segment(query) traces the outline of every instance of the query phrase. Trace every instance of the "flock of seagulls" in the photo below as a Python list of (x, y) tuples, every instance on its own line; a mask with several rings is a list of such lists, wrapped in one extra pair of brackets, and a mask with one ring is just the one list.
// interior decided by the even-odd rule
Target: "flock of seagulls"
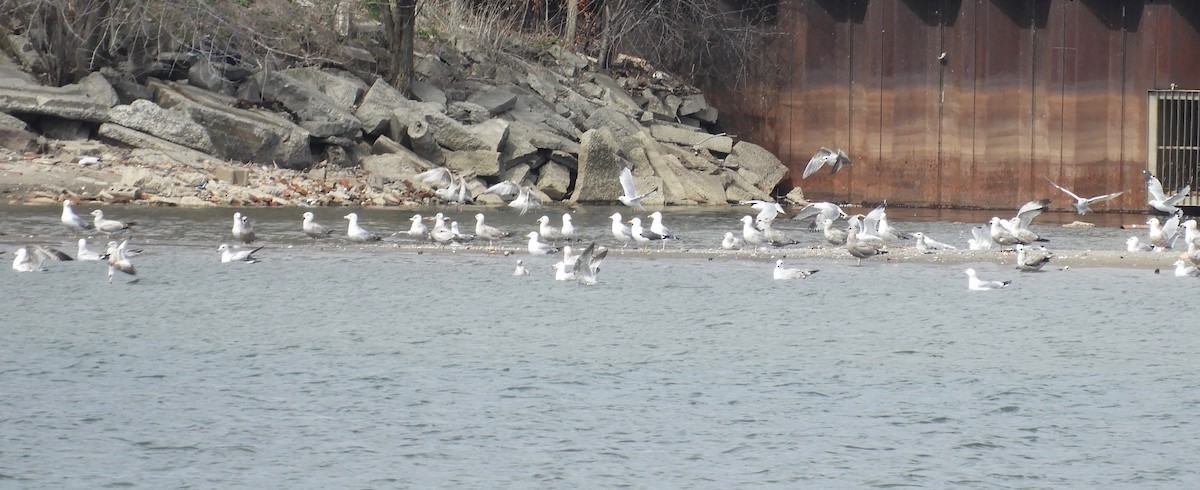
[[(819, 233), (828, 247), (841, 248), (861, 266), (864, 261), (889, 253), (890, 248), (912, 246), (921, 255), (957, 250), (956, 246), (936, 240), (924, 232), (907, 233), (893, 227), (888, 220), (885, 201), (866, 214), (848, 214), (839, 204), (825, 202), (813, 202), (798, 210), (788, 221), (809, 222), (804, 231)], [(1182, 237), (1187, 249), (1175, 264), (1177, 276), (1200, 276), (1200, 235), (1195, 220), (1185, 220), (1177, 205), (1188, 193), (1190, 185), (1167, 198), (1158, 179), (1146, 172), (1147, 205), (1168, 216), (1161, 221), (1156, 215), (1147, 220), (1149, 232), (1144, 241), (1136, 236), (1128, 238), (1125, 249), (1131, 252), (1176, 250)], [(592, 241), (582, 248), (571, 213), (564, 213), (557, 227), (547, 214), (536, 220), (536, 228), (525, 233), (526, 250), (531, 256), (562, 256), (553, 266), (555, 279), (593, 286), (609, 249)], [(1055, 257), (1042, 244), (1050, 240), (1030, 228), (1034, 220), (1048, 208), (1051, 199), (1038, 199), (1023, 204), (1010, 219), (993, 216), (987, 223), (973, 226), (965, 247), (970, 250), (1006, 249), (1016, 253), (1014, 268), (1021, 272), (1041, 272)], [(515, 233), (488, 224), (484, 213), (475, 214), (474, 234), (462, 233), (458, 223), (439, 212), (429, 219), (417, 214), (411, 217), (409, 229), (385, 236), (372, 232), (361, 224), (357, 212), (345, 214), (345, 240), (362, 244), (400, 237), (444, 247), (465, 247), (477, 240), (486, 240), (488, 250), (495, 250), (496, 242), (513, 237)], [(802, 243), (775, 226), (788, 212), (779, 202), (753, 200), (740, 203), (755, 211), (740, 218), (740, 231), (726, 231), (720, 241), (722, 250), (773, 250)], [(619, 212), (609, 215), (614, 246), (666, 250), (667, 242), (682, 239), (666, 225), (662, 211), (653, 211), (644, 218), (635, 215), (626, 220)], [(231, 242), (219, 245), (220, 263), (255, 263), (263, 246), (253, 246), (259, 238), (249, 217), (235, 211), (230, 232)], [(137, 275), (128, 240), (110, 240), (103, 252), (88, 250), (87, 239), (80, 238), (75, 260), (107, 262), (109, 283), (117, 273)], [(136, 223), (105, 218), (103, 210), (91, 210), (91, 221), (79, 217), (70, 200), (64, 201), (60, 221), (71, 233), (103, 233), (109, 236), (128, 232)], [(462, 205), (474, 202), (465, 177), (440, 167), (420, 174), (416, 179), (435, 188), (434, 193), (449, 204)], [(30, 245), (16, 250), (12, 269), (25, 273), (44, 270), (46, 261), (73, 260), (69, 255), (46, 246)], [(506, 180), (484, 191), (513, 199), (507, 205), (523, 215), (542, 205), (532, 189)], [(658, 188), (639, 194), (630, 169), (624, 168), (619, 176), (622, 193), (616, 200), (631, 209), (645, 211), (643, 201), (658, 192)], [(844, 151), (821, 148), (806, 167), (804, 178), (829, 165), (835, 173), (852, 162)], [(1046, 178), (1049, 184), (1074, 199), (1073, 206), (1080, 215), (1092, 212), (1091, 205), (1120, 197), (1125, 191), (1084, 198)], [(300, 231), (316, 241), (337, 236), (336, 228), (318, 223), (313, 212), (302, 213)], [(775, 280), (806, 279), (819, 271), (784, 267), (783, 260), (777, 260), (772, 274)], [(987, 281), (979, 279), (974, 269), (966, 269), (970, 291), (1008, 288), (1012, 281)], [(532, 274), (523, 261), (518, 259), (512, 275), (520, 277)]]

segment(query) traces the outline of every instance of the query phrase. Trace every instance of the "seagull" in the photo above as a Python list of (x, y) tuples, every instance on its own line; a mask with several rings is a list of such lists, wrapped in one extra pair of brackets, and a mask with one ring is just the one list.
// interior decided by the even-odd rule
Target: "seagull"
[(1140, 240), (1135, 236), (1129, 237), (1126, 241), (1126, 252), (1149, 252), (1154, 248), (1148, 244), (1140, 243)]
[(485, 224), (485, 216), (481, 213), (477, 213), (475, 216), (476, 222), (475, 229), (475, 233), (477, 237), (488, 240), (489, 247), (492, 247), (494, 240), (510, 236), (511, 232), (502, 231), (495, 227)]
[(1165, 214), (1173, 214), (1180, 210), (1176, 205), (1185, 198), (1190, 190), (1190, 184), (1185, 186), (1169, 198), (1165, 194), (1161, 182), (1147, 170), (1143, 170), (1145, 180), (1147, 188), (1147, 204), (1154, 209)]
[(577, 257), (576, 264), (573, 272), (575, 277), (576, 282), (582, 285), (594, 285), (598, 283), (597, 276), (600, 265), (606, 257), (608, 250), (602, 247), (597, 247), (594, 241)]
[(879, 237), (884, 243), (893, 242), (909, 238), (905, 234), (898, 232), (888, 223), (886, 215), (886, 202), (879, 205), (866, 215), (863, 219), (863, 230), (869, 235)]
[(1161, 250), (1169, 249), (1173, 247), (1179, 234), (1179, 221), (1182, 215), (1182, 211), (1178, 211), (1161, 224), (1157, 217), (1153, 217), (1146, 221), (1149, 226), (1149, 236), (1150, 244)]
[(922, 253), (930, 253), (934, 250), (939, 250), (956, 249), (956, 247), (937, 241), (927, 236), (921, 232), (917, 232), (912, 235), (916, 238), (916, 249)]
[(755, 246), (755, 251), (758, 251), (759, 246), (768, 243), (768, 240), (762, 231), (758, 230), (754, 225), (753, 217), (747, 215), (742, 218), (743, 225), (742, 236), (745, 243)]
[(617, 198), (623, 204), (630, 207), (634, 207), (646, 211), (642, 204), (642, 200), (652, 195), (659, 190), (657, 187), (646, 193), (639, 195), (636, 190), (632, 172), (628, 167), (624, 167), (620, 173), (619, 180), (623, 190), (623, 195)]
[(784, 208), (779, 203), (775, 202), (754, 199), (740, 202), (739, 204), (745, 205), (749, 205), (754, 209), (760, 211), (755, 218), (756, 223), (769, 222), (774, 220), (780, 214), (785, 212)]
[(443, 246), (451, 244), (457, 236), (451, 228), (444, 226), (435, 226), (430, 232), (430, 239), (437, 244)]
[(376, 241), (381, 239), (380, 237), (372, 233), (358, 224), (358, 217), (356, 213), (350, 213), (344, 216), (343, 218), (349, 220), (347, 235), (350, 240), (358, 242)]
[(429, 231), (428, 228), (423, 222), (423, 218), (420, 214), (416, 214), (409, 219), (412, 223), (407, 233), (410, 237), (417, 240), (427, 240)]
[(240, 212), (235, 212), (233, 219), (232, 232), (234, 239), (242, 243), (249, 244), (256, 240), (256, 235), (250, 222), (247, 216), (242, 215)]
[(519, 214), (522, 215), (526, 214), (529, 210), (541, 207), (542, 203), (539, 197), (534, 194), (530, 188), (526, 187), (522, 187), (519, 191), (518, 197), (512, 201), (508, 203), (508, 206), (519, 210)]
[(969, 268), (964, 271), (968, 277), (968, 290), (986, 290), (1001, 289), (1006, 287), (1013, 281), (985, 281), (978, 278), (976, 272), (973, 268)]
[(806, 205), (791, 219), (796, 220), (802, 220), (815, 216), (813, 223), (809, 228), (813, 230), (818, 229), (823, 223), (825, 219), (833, 220), (835, 221), (840, 218), (847, 218), (849, 217), (839, 205), (829, 202), (814, 202)]
[(843, 165), (852, 165), (852, 162), (843, 150), (839, 148), (836, 152), (825, 147), (821, 147), (811, 158), (804, 171), (802, 177), (803, 180), (820, 170), (823, 166), (828, 165), (832, 167), (832, 173), (836, 174), (841, 169)]
[(988, 232), (986, 232), (983, 226), (974, 226), (971, 231), (973, 238), (968, 240), (968, 248), (973, 251), (986, 250), (990, 250), (992, 246), (993, 240)]
[(1174, 262), (1175, 269), (1174, 273), (1175, 277), (1200, 277), (1200, 270), (1194, 265), (1182, 259), (1181, 259)]
[(1193, 243), (1200, 244), (1200, 231), (1197, 227), (1197, 223), (1195, 219), (1189, 219), (1184, 221), (1182, 225), (1184, 229), (1184, 236), (1185, 242), (1191, 244)]
[(802, 279), (806, 278), (818, 272), (818, 270), (805, 270), (790, 268), (783, 268), (783, 260), (777, 260), (774, 269), (774, 280), (787, 280), (799, 278)]
[(652, 231), (644, 228), (642, 226), (640, 218), (634, 217), (629, 221), (630, 225), (631, 235), (634, 241), (639, 244), (639, 249), (641, 245), (647, 245), (652, 241), (664, 241), (668, 239), (668, 238)]
[(623, 248), (628, 245), (629, 242), (633, 240), (631, 228), (625, 225), (622, 220), (623, 219), (620, 213), (615, 213), (609, 217), (612, 221), (611, 230), (612, 234), (617, 241), (621, 242)]
[(651, 222), (649, 229), (650, 231), (663, 237), (663, 248), (665, 251), (665, 244), (667, 239), (674, 240), (679, 238), (672, 234), (670, 230), (662, 222), (663, 218), (661, 212), (655, 211), (649, 215)]
[(524, 265), (522, 260), (517, 260), (515, 269), (511, 275), (515, 277), (524, 276), (529, 276), (529, 271)]
[(95, 229), (102, 232), (110, 235), (119, 231), (127, 229), (136, 224), (135, 222), (121, 222), (121, 221), (105, 219), (102, 209), (95, 209), (90, 214), (94, 216), (93, 222)]
[(773, 246), (777, 248), (789, 245), (798, 244), (799, 242), (789, 237), (782, 232), (774, 229), (771, 221), (761, 222), (760, 230), (764, 238)]
[(847, 230), (833, 228), (833, 219), (827, 218), (823, 220), (821, 227), (826, 240), (832, 245), (837, 246), (845, 245), (848, 232)]
[(228, 244), (221, 244), (218, 249), (221, 254), (221, 262), (226, 263), (237, 262), (254, 263), (259, 262), (257, 258), (252, 256), (255, 253), (265, 247), (260, 246), (251, 250), (232, 250)]
[(1034, 254), (1028, 253), (1026, 247), (1021, 244), (1016, 245), (1017, 252), (1016, 257), (1016, 268), (1023, 272), (1040, 272), (1044, 266), (1051, 261), (1052, 255), (1048, 253), (1044, 254)]
[(542, 238), (551, 242), (556, 242), (562, 238), (560, 229), (550, 226), (550, 217), (544, 215), (538, 219), (539, 227), (539, 233)]
[(88, 249), (86, 238), (80, 238), (78, 242), (78, 248), (76, 258), (81, 261), (98, 261), (105, 257), (102, 254)]
[(302, 227), (304, 233), (308, 236), (315, 239), (329, 236), (333, 233), (333, 229), (328, 229), (322, 225), (314, 221), (314, 214), (311, 212), (306, 212), (302, 214), (303, 218)]
[(521, 190), (521, 186), (512, 180), (505, 180), (496, 184), (486, 188), (483, 192), (483, 194), (493, 194), (503, 198), (506, 197), (511, 197), (519, 194)]
[(1017, 215), (1011, 220), (1000, 220), (1000, 224), (1005, 227), (1010, 234), (1020, 243), (1025, 244), (1029, 244), (1035, 241), (1044, 242), (1048, 240), (1029, 230), (1028, 228), (1032, 220), (1046, 210), (1051, 200), (1049, 199), (1028, 202), (1019, 209)]
[(89, 223), (76, 214), (73, 209), (73, 202), (68, 199), (63, 201), (63, 208), (61, 216), (61, 223), (73, 232), (79, 232), (94, 229), (93, 224)]
[(119, 271), (129, 275), (137, 275), (136, 269), (132, 263), (128, 260), (127, 253), (128, 240), (124, 240), (119, 245), (114, 241), (109, 241), (107, 245), (107, 274), (109, 283), (112, 283), (115, 272)]
[(1080, 215), (1084, 215), (1092, 211), (1090, 207), (1093, 204), (1114, 199), (1124, 193), (1124, 191), (1088, 198), (1082, 198), (1071, 191), (1057, 184), (1048, 178), (1044, 177), (1051, 185), (1072, 197), (1075, 201), (1072, 205)]
[(450, 230), (454, 244), (462, 246), (474, 240), (475, 236), (461, 233), (457, 221), (451, 221)]
[[(881, 249), (883, 242), (867, 241), (861, 241), (859, 235), (861, 224), (857, 219), (850, 220), (850, 228), (847, 234), (846, 247), (848, 252), (857, 259), (858, 265), (861, 265), (862, 259), (873, 257), (873, 256), (888, 253)], [(855, 216), (856, 219), (861, 216)]]
[(1187, 242), (1187, 251), (1180, 254), (1180, 258), (1190, 262), (1194, 265), (1200, 266), (1200, 245), (1195, 242)]
[(70, 256), (54, 248), (37, 245), (28, 245), (17, 250), (14, 255), (13, 269), (18, 272), (26, 272), (45, 271), (42, 265), (46, 260), (65, 261), (73, 260)]
[(414, 179), (427, 185), (432, 188), (442, 188), (450, 186), (454, 180), (450, 170), (444, 167), (437, 167), (421, 172), (414, 176)]
[(562, 226), (560, 231), (563, 239), (568, 240), (576, 239), (576, 229), (573, 224), (571, 215), (565, 212), (562, 216)]
[(559, 250), (539, 240), (539, 236), (538, 232), (531, 232), (526, 236), (529, 238), (528, 247), (529, 253), (535, 255), (546, 255), (555, 253)]
[(722, 241), (721, 245), (722, 249), (727, 250), (740, 249), (742, 245), (742, 240), (734, 236), (733, 232), (726, 232)]

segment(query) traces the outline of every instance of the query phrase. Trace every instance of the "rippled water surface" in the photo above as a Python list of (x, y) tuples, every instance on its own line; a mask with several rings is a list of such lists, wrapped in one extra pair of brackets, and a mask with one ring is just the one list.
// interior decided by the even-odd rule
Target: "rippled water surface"
[[(138, 280), (109, 284), (97, 263), (54, 263), (38, 274), (0, 273), (5, 315), (0, 335), (0, 487), (411, 488), (611, 487), (660, 488), (1018, 487), (1184, 488), (1200, 486), (1197, 360), (1200, 340), (1188, 301), (1200, 290), (1200, 282), (1142, 270), (1090, 268), (1025, 275), (991, 263), (976, 264), (982, 277), (1017, 281), (1006, 291), (968, 292), (961, 265), (864, 263), (860, 268), (848, 260), (791, 264), (822, 271), (805, 281), (773, 282), (768, 260), (651, 257), (613, 252), (594, 288), (552, 281), (549, 257), (427, 252), (381, 246), (312, 245), (294, 235), (300, 211), (253, 211), (268, 242), (258, 265), (218, 265), (215, 245), (226, 238), (228, 210), (191, 211), (115, 208), (110, 214), (144, 222)], [(49, 208), (9, 208), (3, 259), (22, 241), (65, 245), (69, 240)], [(683, 215), (673, 226), (679, 234), (717, 238), (742, 212)], [(1067, 232), (1052, 230), (1083, 246), (1118, 247), (1126, 232), (1111, 228)], [(367, 211), (364, 224), (394, 232), (410, 213)], [(601, 237), (609, 210), (592, 210), (577, 219)], [(970, 225), (943, 221), (918, 225), (945, 235), (964, 232)], [(517, 257), (535, 270), (529, 278), (509, 276)], [(343, 210), (317, 210), (323, 222), (341, 225)], [(533, 221), (497, 214), (500, 224)]]

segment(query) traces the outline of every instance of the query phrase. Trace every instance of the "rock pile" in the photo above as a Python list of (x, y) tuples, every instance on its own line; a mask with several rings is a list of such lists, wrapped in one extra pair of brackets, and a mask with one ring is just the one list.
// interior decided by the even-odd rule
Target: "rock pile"
[[(551, 49), (535, 61), (473, 47), (466, 36), (436, 44), (418, 57), (417, 76), (410, 99), (381, 79), (364, 79), (362, 70), (310, 67), (264, 70), (168, 53), (159, 57), (168, 66), (141, 84), (119, 72), (106, 68), (69, 87), (45, 87), (0, 59), (0, 146), (46, 164), (57, 163), (45, 155), (58, 141), (83, 141), (93, 137), (121, 147), (91, 151), (120, 179), (105, 197), (181, 206), (334, 204), (391, 205), (427, 202), (433, 194), (412, 180), (415, 174), (439, 165), (467, 178), (469, 188), (483, 204), (499, 204), (499, 197), (479, 194), (488, 186), (506, 179), (536, 189), (544, 201), (612, 203), (621, 192), (616, 176), (622, 167), (632, 168), (639, 189), (661, 189), (647, 204), (716, 204), (767, 197), (788, 171), (779, 160), (761, 147), (718, 132), (718, 113), (695, 88), (669, 83), (670, 78), (632, 58), (618, 58), (619, 77), (592, 71), (592, 61), (563, 49)], [(58, 163), (74, 163), (79, 155), (66, 155)]]

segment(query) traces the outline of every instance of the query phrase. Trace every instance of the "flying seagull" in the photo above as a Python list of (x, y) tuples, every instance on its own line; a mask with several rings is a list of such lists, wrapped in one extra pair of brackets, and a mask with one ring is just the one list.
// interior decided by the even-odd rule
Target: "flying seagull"
[(1071, 191), (1057, 184), (1049, 179), (1044, 177), (1051, 185), (1067, 194), (1076, 200), (1072, 204), (1080, 215), (1084, 215), (1092, 211), (1090, 207), (1093, 204), (1113, 199), (1123, 194), (1125, 191), (1118, 192), (1089, 198), (1082, 198)]
[(821, 147), (813, 156), (810, 160), (803, 173), (802, 178), (805, 179), (820, 170), (823, 166), (828, 165), (832, 167), (832, 173), (836, 173), (841, 169), (843, 165), (852, 165), (852, 162), (845, 152), (841, 149), (836, 150), (836, 152), (825, 147)]

